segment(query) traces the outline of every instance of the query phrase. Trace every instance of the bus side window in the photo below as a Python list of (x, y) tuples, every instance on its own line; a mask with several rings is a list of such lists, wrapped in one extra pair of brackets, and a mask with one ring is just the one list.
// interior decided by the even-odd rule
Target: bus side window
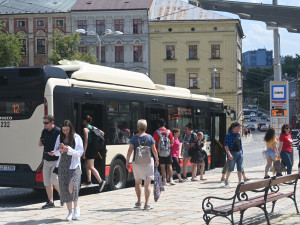
[(107, 134), (108, 140), (108, 144), (125, 144), (129, 143), (130, 138), (131, 126), (130, 110), (130, 106), (128, 103), (110, 102), (108, 105), (108, 136)]

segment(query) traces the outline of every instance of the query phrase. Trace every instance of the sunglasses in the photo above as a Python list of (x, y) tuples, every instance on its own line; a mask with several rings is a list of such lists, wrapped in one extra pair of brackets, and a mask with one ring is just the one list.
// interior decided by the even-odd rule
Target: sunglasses
[(43, 122), (43, 124), (47, 125), (52, 122)]
[(287, 127), (287, 128), (284, 129), (291, 129)]

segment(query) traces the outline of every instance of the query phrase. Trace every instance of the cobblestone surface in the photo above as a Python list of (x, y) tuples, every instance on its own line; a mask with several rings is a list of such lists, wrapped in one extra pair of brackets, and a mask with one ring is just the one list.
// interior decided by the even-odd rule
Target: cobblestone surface
[[(232, 197), (237, 183), (237, 176), (235, 172), (231, 175), (230, 184), (231, 188), (226, 188), (220, 182), (220, 173), (208, 173), (205, 175), (206, 181), (198, 181), (194, 182), (188, 181), (184, 183), (177, 183), (173, 186), (167, 185), (159, 200), (156, 204), (151, 193), (151, 205), (152, 209), (148, 211), (133, 208), (136, 198), (134, 188), (129, 188), (116, 191), (80, 196), (79, 201), (81, 209), (81, 216), (79, 220), (69, 222), (63, 221), (67, 215), (67, 210), (66, 206), (42, 210), (41, 208), (44, 203), (12, 208), (2, 208), (0, 215), (0, 224), (12, 225), (23, 224), (28, 224), (32, 225), (37, 224), (98, 224), (105, 225), (113, 224), (117, 225), (128, 224), (145, 224), (149, 225), (162, 224), (174, 225), (179, 224), (194, 225), (205, 224), (202, 218), (203, 214), (202, 209), (202, 200), (206, 197), (212, 195), (222, 197)], [(300, 224), (300, 215), (296, 214), (295, 206), (290, 198), (277, 201), (274, 212), (270, 217), (271, 224)], [(254, 208), (245, 211), (243, 224), (266, 224), (262, 210)], [(260, 166), (246, 169), (247, 176), (253, 181), (264, 177), (264, 167)], [(211, 221), (211, 224), (227, 224), (230, 222), (224, 218), (216, 218)], [(298, 183), (297, 192), (297, 200), (299, 209), (300, 196)], [(239, 213), (234, 214), (235, 221), (239, 221)], [(59, 205), (59, 201), (56, 201), (56, 205)]]

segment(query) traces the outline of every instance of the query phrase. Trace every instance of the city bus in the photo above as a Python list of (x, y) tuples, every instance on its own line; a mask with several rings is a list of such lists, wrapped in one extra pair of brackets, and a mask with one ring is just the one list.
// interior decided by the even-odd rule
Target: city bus
[[(108, 187), (113, 190), (125, 187), (128, 181), (133, 180), (132, 169), (127, 170), (124, 166), (130, 138), (137, 133), (136, 128), (137, 119), (145, 118), (148, 123), (148, 133), (152, 134), (157, 128), (157, 118), (164, 118), (167, 122), (167, 127), (171, 130), (176, 127), (182, 129), (181, 141), (185, 125), (191, 121), (194, 125), (195, 131), (202, 131), (207, 139), (205, 148), (206, 154), (206, 169), (210, 169), (224, 165), (225, 157), (222, 147), (226, 130), (226, 119), (224, 109), (224, 103), (222, 99), (193, 94), (188, 89), (155, 84), (146, 74), (84, 63), (79, 62), (73, 65), (7, 68), (0, 69), (0, 132), (1, 141), (0, 162), (0, 186), (13, 187), (20, 187), (37, 189), (43, 187), (42, 162), (43, 149), (37, 145), (43, 128), (42, 118), (46, 115), (54, 115), (58, 127), (66, 119), (72, 120), (78, 134), (82, 135), (82, 128), (81, 118), (88, 113), (93, 119), (93, 125), (99, 128), (105, 132), (105, 148), (99, 152), (95, 162), (95, 166), (101, 175), (107, 182)], [(86, 182), (85, 170), (83, 165), (82, 178), (82, 183)], [(96, 184), (96, 179), (91, 181)]]

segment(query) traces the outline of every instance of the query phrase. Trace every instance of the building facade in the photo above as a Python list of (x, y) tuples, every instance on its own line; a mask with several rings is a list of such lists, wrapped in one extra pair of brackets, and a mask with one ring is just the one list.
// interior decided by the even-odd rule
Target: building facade
[[(83, 29), (91, 34), (93, 31), (94, 35), (85, 34), (81, 34), (81, 41), (79, 45), (79, 51), (86, 52), (92, 50), (99, 59), (99, 39), (101, 42), (101, 65), (145, 73), (145, 74), (149, 72), (149, 31), (148, 14), (153, 0), (127, 1), (112, 0), (92, 1), (78, 0), (72, 9), (71, 13), (73, 30), (74, 32), (78, 29)], [(106, 29), (109, 29), (113, 31), (119, 31), (123, 33), (122, 35), (105, 34)], [(99, 38), (97, 38), (96, 34), (97, 33)]]
[[(158, 0), (153, 3), (151, 11), (150, 30), (150, 58), (151, 64), (150, 73), (150, 77), (154, 82), (167, 85), (188, 88), (192, 93), (212, 96), (215, 91), (215, 96), (223, 99), (229, 111), (235, 113), (237, 120), (241, 120), (242, 112), (242, 75), (241, 70), (242, 42), (243, 32), (239, 20), (227, 18), (191, 5), (181, 1)], [(228, 126), (232, 121), (228, 115), (227, 122)]]
[(273, 51), (271, 50), (269, 51), (265, 49), (257, 49), (259, 50), (254, 50), (245, 52), (242, 54), (242, 58), (243, 66), (247, 68), (256, 67), (272, 67), (273, 65)]
[(6, 1), (0, 5), (0, 20), (2, 23), (2, 32), (5, 32), (17, 34), (22, 34), (23, 48), (23, 54), (20, 66), (26, 66), (43, 65), (48, 64), (48, 56), (52, 48), (51, 38), (53, 38), (53, 33), (55, 29), (59, 29), (64, 33), (70, 33), (71, 29), (71, 23), (70, 10), (76, 1), (77, 0), (57, 0), (53, 2), (45, 0), (41, 0), (37, 2), (21, 2), (14, 0)]

